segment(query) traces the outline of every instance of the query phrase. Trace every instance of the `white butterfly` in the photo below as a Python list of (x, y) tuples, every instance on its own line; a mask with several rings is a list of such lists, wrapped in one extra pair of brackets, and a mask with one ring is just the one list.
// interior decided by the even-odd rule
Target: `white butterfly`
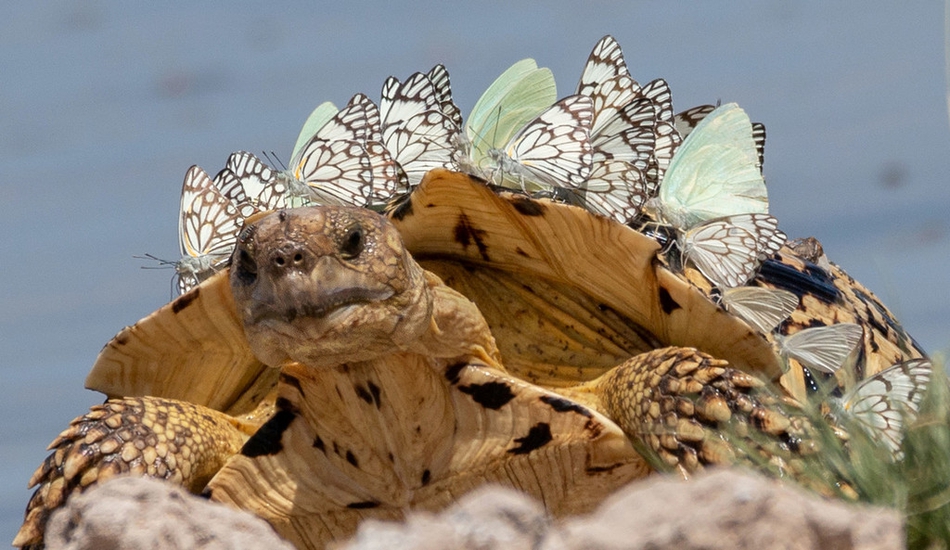
[(917, 415), (921, 402), (931, 378), (933, 366), (928, 359), (913, 359), (890, 367), (873, 376), (861, 381), (841, 398), (838, 404), (842, 410), (868, 431), (872, 438), (882, 441), (892, 452), (896, 460), (902, 458), (901, 443), (903, 439), (905, 421), (912, 422)]
[(458, 111), (452, 102), (448, 85), (448, 74), (443, 67), (441, 71), (434, 69), (442, 87), (437, 90), (427, 74), (415, 73), (402, 83), (394, 77), (389, 77), (382, 88), (380, 107), (382, 141), (407, 176), (410, 186), (417, 185), (428, 171), (434, 168), (451, 167), (453, 163), (454, 142), (460, 129), (454, 118)]
[(178, 276), (179, 292), (184, 293), (225, 266), (229, 260), (238, 234), (241, 229), (243, 219), (229, 199), (223, 195), (204, 170), (197, 166), (192, 166), (186, 173), (182, 187), (179, 224), (179, 243), (182, 257), (175, 265)]
[(582, 95), (571, 95), (554, 104), (514, 135), (504, 147), (488, 150), (488, 156), (494, 163), (491, 169), (491, 180), (498, 185), (517, 184), (523, 191), (530, 192), (560, 188), (581, 188), (591, 173), (592, 151), (589, 139), (590, 126), (592, 119), (592, 102), (590, 98)]
[(278, 173), (251, 153), (242, 151), (230, 154), (225, 168), (215, 176), (215, 181), (224, 195), (228, 197), (246, 217), (258, 211), (273, 210), (306, 204), (310, 201), (310, 191), (306, 185), (291, 178), (279, 178)]
[[(707, 220), (737, 214), (768, 212), (768, 199), (764, 180), (758, 166), (758, 156), (752, 134), (752, 125), (744, 111), (731, 102), (717, 108), (702, 120), (677, 149), (660, 184), (658, 197), (649, 202), (659, 218), (682, 230)], [(677, 134), (671, 123), (673, 136)]]
[(832, 325), (809, 328), (800, 331), (790, 336), (774, 335), (774, 339), (778, 346), (779, 355), (786, 360), (791, 358), (796, 360), (806, 367), (825, 373), (834, 373), (842, 367), (863, 337), (863, 328), (859, 325), (851, 323), (838, 323)]
[(710, 220), (678, 233), (678, 246), (684, 258), (690, 261), (715, 285), (721, 288), (739, 287), (745, 284), (754, 274), (763, 260), (777, 252), (785, 242), (787, 236), (777, 228), (777, 220), (768, 214), (741, 214)]
[(746, 286), (724, 289), (720, 300), (726, 310), (738, 316), (759, 331), (766, 334), (770, 333), (779, 325), (786, 320), (799, 305), (800, 299), (793, 293), (785, 290), (769, 288)]
[(448, 116), (452, 122), (457, 128), (461, 129), (463, 124), (461, 112), (459, 108), (454, 102), (452, 96), (450, 79), (448, 71), (443, 65), (439, 64), (432, 68), (427, 75), (435, 90), (442, 112)]
[[(619, 76), (630, 76), (623, 57), (622, 51), (619, 44), (612, 36), (606, 35), (595, 45), (586, 63), (575, 93), (591, 96), (596, 94), (596, 90), (605, 82)], [(639, 92), (639, 86), (634, 82), (635, 92)]]

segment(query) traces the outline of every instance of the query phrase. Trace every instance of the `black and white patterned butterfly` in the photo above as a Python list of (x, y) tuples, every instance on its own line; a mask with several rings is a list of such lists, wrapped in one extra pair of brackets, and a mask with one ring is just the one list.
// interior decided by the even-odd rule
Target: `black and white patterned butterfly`
[(880, 441), (891, 451), (895, 459), (900, 460), (903, 456), (901, 446), (904, 435), (905, 422), (913, 422), (919, 412), (920, 404), (930, 382), (933, 366), (929, 360), (921, 358), (899, 363), (859, 382), (837, 402), (838, 414), (846, 414), (866, 430), (871, 437)]
[(234, 205), (218, 188), (204, 170), (197, 166), (192, 166), (186, 173), (182, 187), (179, 222), (179, 239), (181, 258), (175, 265), (177, 273), (179, 292), (184, 293), (228, 264), (238, 234), (242, 228), (243, 219)]
[(552, 191), (558, 188), (581, 188), (590, 176), (592, 161), (592, 151), (589, 139), (590, 126), (592, 119), (592, 99), (582, 95), (573, 95), (560, 100), (518, 131), (503, 148), (488, 150), (488, 156), (493, 162), (490, 172), (492, 180), (498, 185), (517, 186), (527, 192)]
[[(415, 73), (402, 83), (395, 77), (389, 77), (383, 85), (380, 104), (382, 142), (405, 173), (410, 186), (417, 185), (425, 174), (432, 169), (452, 166), (456, 137), (460, 130), (458, 122), (461, 118), (457, 107), (452, 103), (447, 70), (438, 66), (427, 74)], [(439, 89), (434, 85), (429, 74), (439, 79)]]
[(679, 234), (677, 242), (683, 258), (690, 261), (710, 282), (721, 288), (741, 287), (753, 276), (763, 260), (776, 253), (786, 241), (786, 235), (777, 228), (778, 220), (767, 214), (740, 214), (710, 220), (694, 226)]

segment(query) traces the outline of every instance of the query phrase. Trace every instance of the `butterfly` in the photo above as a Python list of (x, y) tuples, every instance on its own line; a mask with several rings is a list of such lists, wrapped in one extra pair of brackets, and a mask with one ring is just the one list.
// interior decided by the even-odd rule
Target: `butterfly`
[(516, 133), (504, 147), (490, 149), (487, 154), (492, 161), (491, 180), (498, 185), (509, 186), (516, 184), (526, 192), (544, 191), (556, 188), (581, 188), (591, 173), (592, 151), (589, 140), (589, 133), (592, 116), (592, 102), (589, 97), (581, 95), (571, 95), (554, 104)]
[(736, 214), (768, 212), (768, 199), (764, 180), (758, 166), (758, 156), (752, 135), (752, 127), (747, 115), (734, 102), (718, 107), (700, 121), (678, 147), (660, 184), (658, 196), (650, 201), (650, 205), (660, 219), (682, 230), (707, 220)]
[(800, 299), (793, 293), (785, 290), (750, 286), (741, 286), (727, 289), (722, 292), (720, 301), (725, 309), (741, 318), (757, 330), (766, 334), (770, 333), (779, 325), (786, 320), (799, 305)]
[(446, 68), (442, 65), (438, 64), (429, 71), (427, 75), (434, 89), (442, 111), (452, 122), (457, 128), (461, 129), (463, 125), (461, 112), (458, 106), (454, 102), (452, 98), (451, 86), (449, 74)]
[(926, 359), (913, 359), (892, 366), (872, 376), (861, 381), (836, 403), (841, 410), (869, 432), (872, 438), (882, 441), (898, 460), (904, 456), (900, 449), (903, 436), (904, 421), (913, 421), (919, 411), (920, 404), (932, 375), (932, 363)]
[(242, 151), (231, 153), (226, 163), (226, 167), (216, 175), (214, 180), (224, 196), (228, 197), (245, 217), (260, 211), (266, 211), (308, 204), (310, 200), (310, 190), (302, 183), (290, 178), (278, 178), (278, 172), (257, 158), (254, 154)]
[[(619, 76), (630, 76), (619, 44), (611, 35), (606, 35), (598, 41), (592, 50), (585, 65), (575, 93), (591, 96), (595, 94), (597, 89), (605, 82)], [(639, 90), (639, 85), (633, 82), (636, 87), (635, 92)]]
[[(700, 121), (713, 111), (716, 107), (712, 105), (700, 105), (679, 113), (674, 116), (674, 122), (675, 127), (680, 137), (685, 139), (693, 129), (697, 126)], [(752, 134), (758, 156), (758, 165), (761, 171), (764, 161), (766, 134), (766, 130), (764, 124), (756, 122), (752, 122)]]
[(440, 80), (441, 89), (436, 89), (428, 74), (414, 73), (403, 84), (396, 77), (389, 77), (383, 85), (380, 104), (382, 142), (405, 173), (410, 186), (417, 185), (428, 171), (434, 168), (451, 166), (456, 134), (461, 130), (455, 119), (459, 109), (452, 103), (447, 71), (442, 67), (441, 71), (434, 67), (433, 72)]
[(809, 368), (825, 373), (832, 374), (842, 367), (863, 337), (863, 328), (859, 325), (851, 323), (838, 323), (832, 325), (808, 328), (786, 337), (775, 333), (774, 338), (778, 346), (779, 355), (785, 360), (794, 359)]
[(504, 146), (516, 133), (554, 103), (557, 96), (553, 73), (548, 68), (538, 68), (534, 59), (524, 59), (514, 64), (501, 74), (480, 97), (468, 117), (462, 132), (456, 136), (456, 151), (454, 156), (456, 165), (461, 171), (486, 179), (490, 178), (490, 169), (484, 166), (489, 160), (487, 151)]
[(233, 204), (218, 188), (204, 170), (197, 166), (192, 166), (186, 173), (182, 187), (179, 224), (179, 239), (181, 258), (175, 265), (178, 276), (178, 287), (180, 292), (184, 293), (228, 264), (238, 234), (242, 228), (243, 219)]
[(317, 132), (340, 111), (332, 102), (324, 102), (315, 108), (307, 118), (299, 134), (290, 158), (296, 158), (303, 147), (315, 136)]
[(690, 228), (684, 232), (680, 232), (677, 243), (683, 257), (693, 263), (700, 272), (715, 285), (722, 288), (738, 287), (744, 285), (754, 274), (763, 260), (777, 252), (785, 242), (787, 236), (777, 228), (777, 220), (768, 214), (740, 214), (710, 220)]

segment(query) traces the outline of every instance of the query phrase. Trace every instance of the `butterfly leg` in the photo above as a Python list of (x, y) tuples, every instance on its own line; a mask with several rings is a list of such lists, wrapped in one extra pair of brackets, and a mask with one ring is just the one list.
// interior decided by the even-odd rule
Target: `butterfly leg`
[(226, 460), (240, 450), (253, 427), (221, 412), (185, 402), (151, 397), (111, 399), (92, 408), (88, 413), (75, 419), (48, 447), (51, 453), (30, 478), (29, 487), (37, 487), (26, 508), (24, 523), (13, 542), (14, 546), (37, 545), (42, 542), (46, 524), (51, 512), (62, 506), (70, 495), (81, 492), (92, 485), (122, 474), (157, 478), (181, 485), (194, 492), (200, 491), (211, 477), (223, 466)]
[[(722, 464), (776, 462), (782, 467), (803, 451), (802, 439), (805, 429), (802, 425), (803, 419), (791, 416), (778, 406), (778, 398), (765, 391), (764, 383), (750, 374), (731, 368), (726, 361), (717, 359), (691, 348), (670, 347), (651, 351), (634, 357), (589, 384), (595, 387), (604, 411), (635, 441), (645, 446), (648, 452), (668, 467), (678, 470), (686, 477), (708, 466)], [(748, 460), (753, 452), (762, 454), (756, 462)]]

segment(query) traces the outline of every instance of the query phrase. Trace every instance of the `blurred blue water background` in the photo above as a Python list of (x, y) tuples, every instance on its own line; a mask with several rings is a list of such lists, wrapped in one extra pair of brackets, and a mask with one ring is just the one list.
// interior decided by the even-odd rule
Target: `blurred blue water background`
[(662, 76), (670, 82), (677, 111), (701, 103), (736, 101), (769, 129), (765, 168), (773, 211), (790, 237), (817, 235), (830, 257), (881, 296), (928, 351), (938, 351), (950, 345), (950, 295), (946, 273), (950, 256), (950, 151), (944, 67), (944, 8), (941, 2), (891, 3), (762, 2), (682, 4), (622, 1), (452, 4), (444, 2), (234, 2), (224, 10), (193, 2), (133, 3), (104, 1), (8, 3), (0, 23), (0, 472), (0, 544), (13, 538), (29, 495), (24, 485), (52, 437), (101, 396), (82, 389), (83, 379), (101, 346), (115, 333), (169, 300), (171, 271), (142, 270), (134, 256), (147, 252), (171, 260), (177, 256), (177, 212), (182, 175), (194, 163), (214, 174), (233, 150), (275, 151), (286, 160), (305, 116), (324, 99), (342, 106), (355, 91), (376, 98), (387, 75), (405, 76), (443, 62), (450, 70), (456, 100), (465, 114), (496, 75), (520, 58), (533, 57), (556, 73), (561, 96), (571, 93), (592, 45), (607, 32), (620, 41), (633, 76), (642, 83)]

